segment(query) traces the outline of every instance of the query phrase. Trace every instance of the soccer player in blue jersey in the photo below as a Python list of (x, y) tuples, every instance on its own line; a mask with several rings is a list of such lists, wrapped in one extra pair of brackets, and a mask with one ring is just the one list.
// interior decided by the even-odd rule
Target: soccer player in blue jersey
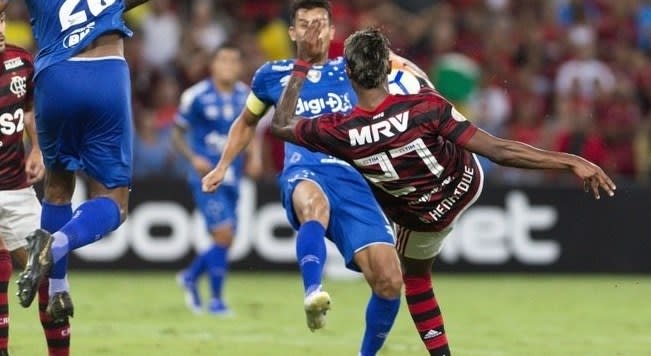
[[(41, 228), (28, 236), (28, 263), (18, 280), (20, 302), (26, 308), (33, 302), (41, 276), (50, 274), (49, 300), (46, 311), (55, 320), (64, 320), (73, 315), (73, 307), (66, 278), (68, 252), (93, 242), (117, 228), (126, 217), (132, 166), (132, 137), (130, 80), (128, 67), (123, 57), (123, 38), (132, 34), (121, 18), (124, 12), (147, 0), (26, 0), (33, 31), (39, 50), (35, 60), (35, 111), (38, 135), (46, 170), (42, 208)], [(87, 173), (90, 198), (73, 213), (70, 203), (74, 191), (76, 170)], [(0, 12), (7, 6), (9, 0), (0, 0)]]
[[(395, 248), (392, 229), (380, 209), (364, 179), (349, 164), (330, 156), (313, 152), (289, 143), (285, 147), (284, 169), (279, 179), (282, 192), (282, 201), (291, 224), (298, 230), (296, 251), (305, 290), (304, 305), (308, 329), (315, 330), (324, 327), (326, 311), (330, 308), (330, 295), (322, 289), (322, 274), (326, 256), (325, 235), (333, 241), (343, 256), (348, 267), (362, 272), (373, 290), (366, 310), (366, 326), (360, 350), (361, 356), (375, 355), (383, 344), (393, 324), (400, 306), (401, 275), (399, 261)], [(345, 71), (342, 57), (331, 60), (327, 59), (328, 48), (334, 34), (330, 3), (325, 0), (299, 0), (292, 3), (289, 35), (294, 40), (303, 36), (310, 21), (321, 21), (328, 24), (322, 34), (324, 42), (319, 63), (307, 76), (307, 81), (295, 112), (304, 116), (316, 116), (327, 113), (349, 112), (357, 101)], [(220, 162), (203, 180), (204, 191), (213, 191), (224, 182), (229, 166), (254, 136), (257, 123), (267, 109), (277, 103), (291, 73), (294, 59), (265, 63), (257, 72), (252, 81), (252, 91), (242, 112), (231, 129)]]
[[(242, 71), (242, 58), (240, 49), (232, 44), (228, 43), (221, 46), (214, 54), (211, 67), (211, 77), (196, 84), (185, 91), (182, 96), (173, 137), (175, 145), (182, 155), (186, 157), (194, 169), (189, 172), (188, 181), (193, 193), (195, 204), (205, 219), (207, 229), (214, 241), (210, 248), (196, 257), (190, 266), (179, 275), (179, 281), (186, 292), (188, 305), (193, 311), (199, 312), (203, 309), (197, 286), (197, 279), (205, 272), (209, 275), (212, 298), (208, 308), (209, 313), (217, 315), (228, 315), (230, 311), (222, 297), (222, 288), (228, 268), (227, 253), (232, 243), (237, 224), (236, 209), (239, 193), (239, 185), (244, 172), (244, 157), (240, 156), (233, 162), (226, 175), (221, 188), (213, 193), (203, 193), (201, 185), (201, 177), (210, 171), (219, 160), (231, 126), (238, 114), (243, 109), (250, 90), (239, 78)], [(248, 175), (255, 176), (260, 175), (262, 163), (257, 141), (253, 141), (249, 148), (246, 162)]]

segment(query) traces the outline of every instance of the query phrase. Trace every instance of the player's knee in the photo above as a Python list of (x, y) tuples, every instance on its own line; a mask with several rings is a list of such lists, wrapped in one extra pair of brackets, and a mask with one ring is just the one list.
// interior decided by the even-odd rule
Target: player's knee
[(394, 299), (400, 297), (401, 290), (403, 283), (401, 273), (397, 271), (393, 273), (387, 271), (387, 273), (383, 273), (379, 274), (373, 282), (372, 287), (374, 293), (383, 298), (388, 299)]
[(232, 229), (229, 225), (228, 227), (219, 228), (212, 231), (211, 233), (214, 243), (218, 245), (223, 247), (227, 247), (227, 248), (231, 246), (233, 241), (233, 233)]
[(299, 194), (294, 196), (294, 209), (301, 223), (302, 222), (313, 220), (319, 221), (324, 226), (328, 226), (329, 218), (329, 213), (330, 207), (327, 199), (321, 191), (313, 191), (308, 194)]

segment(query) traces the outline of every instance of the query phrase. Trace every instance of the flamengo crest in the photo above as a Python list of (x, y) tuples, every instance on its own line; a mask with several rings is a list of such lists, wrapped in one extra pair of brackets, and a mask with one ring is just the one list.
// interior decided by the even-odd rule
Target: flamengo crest
[(13, 76), (11, 79), (10, 87), (10, 91), (14, 94), (19, 98), (23, 97), (27, 92), (27, 87), (26, 78), (22, 76)]

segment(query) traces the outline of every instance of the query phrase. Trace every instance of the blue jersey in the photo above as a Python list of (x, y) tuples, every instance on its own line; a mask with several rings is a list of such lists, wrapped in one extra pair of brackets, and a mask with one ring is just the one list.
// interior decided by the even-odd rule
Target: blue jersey
[(132, 32), (127, 28), (122, 18), (125, 7), (125, 0), (26, 0), (30, 14), (33, 34), (38, 46), (39, 50), (35, 60), (35, 67), (36, 75), (41, 71), (51, 65), (74, 56), (90, 45), (99, 36), (108, 32), (116, 32), (126, 36), (131, 36)]
[[(188, 138), (193, 152), (207, 159), (214, 165), (219, 161), (231, 126), (245, 104), (249, 89), (245, 84), (240, 82), (236, 83), (232, 92), (228, 93), (220, 92), (209, 78), (196, 84), (185, 91), (182, 96), (176, 122), (179, 126), (189, 129)], [(233, 162), (224, 180), (224, 184), (237, 186), (243, 174), (243, 160), (241, 156)], [(193, 184), (200, 182), (200, 177), (191, 169), (190, 180)]]
[[(346, 113), (351, 111), (357, 99), (345, 71), (345, 66), (342, 57), (338, 57), (321, 66), (313, 66), (308, 73), (297, 103), (296, 114), (306, 117), (314, 117), (329, 113)], [(289, 80), (293, 66), (294, 60), (282, 60), (278, 61), (268, 62), (258, 69), (252, 80), (252, 94), (266, 107), (275, 106), (280, 100), (281, 94)], [(285, 143), (285, 152), (284, 169), (286, 170), (293, 166), (310, 166), (328, 164), (348, 165), (337, 159), (319, 152), (313, 152), (305, 148), (289, 143)], [(252, 112), (260, 111), (259, 108), (251, 108), (251, 101), (248, 102), (249, 108)]]

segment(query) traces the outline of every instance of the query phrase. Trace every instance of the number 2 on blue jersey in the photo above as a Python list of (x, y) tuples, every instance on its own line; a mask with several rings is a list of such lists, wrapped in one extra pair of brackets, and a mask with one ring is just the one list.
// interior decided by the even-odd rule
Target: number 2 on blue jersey
[(59, 13), (59, 18), (62, 32), (70, 28), (70, 27), (82, 24), (88, 21), (88, 15), (86, 10), (75, 11), (80, 2), (85, 1), (87, 4), (88, 10), (94, 17), (99, 15), (107, 8), (114, 4), (118, 0), (66, 0), (61, 6)]

